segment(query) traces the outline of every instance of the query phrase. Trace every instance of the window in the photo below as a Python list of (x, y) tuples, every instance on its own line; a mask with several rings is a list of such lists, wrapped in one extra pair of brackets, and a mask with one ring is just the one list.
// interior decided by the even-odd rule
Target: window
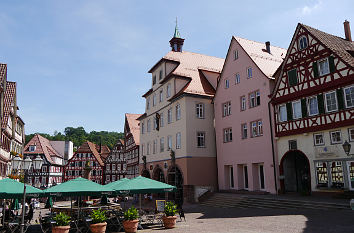
[(264, 135), (263, 134), (263, 126), (262, 121), (258, 121), (257, 126), (258, 124), (257, 128), (258, 126), (258, 136)]
[(148, 97), (146, 101), (146, 107), (148, 111), (150, 108), (150, 97)]
[(288, 76), (288, 83), (290, 87), (293, 86), (295, 86), (298, 82), (297, 78), (297, 74), (296, 69), (293, 69), (287, 72)]
[(224, 143), (231, 142), (232, 140), (232, 128), (227, 128), (229, 129), (224, 129)]
[(116, 176), (114, 175), (112, 175), (112, 181), (115, 181), (116, 180)]
[(163, 70), (160, 70), (159, 73), (159, 80), (161, 80), (163, 75)]
[(156, 104), (156, 99), (157, 101), (156, 97), (157, 99), (156, 92), (153, 96), (153, 106), (157, 105)]
[(344, 87), (344, 91), (345, 103), (346, 107), (349, 108), (354, 107), (354, 86), (349, 87), (345, 88)]
[(153, 153), (154, 155), (157, 151), (157, 140), (156, 138), (153, 142)]
[(325, 162), (316, 162), (316, 168), (317, 182), (317, 186), (320, 187), (328, 187), (328, 176), (327, 163)]
[(46, 185), (46, 177), (42, 177), (41, 185), (44, 186)]
[(147, 132), (150, 132), (151, 130), (151, 121), (149, 118), (147, 121)]
[(243, 166), (244, 176), (244, 189), (248, 189), (248, 172), (247, 165), (245, 165)]
[(237, 60), (238, 58), (238, 50), (234, 50), (234, 60)]
[(325, 94), (326, 104), (326, 111), (329, 112), (336, 111), (338, 109), (337, 104), (336, 92), (334, 91), (332, 92), (330, 92)]
[(181, 147), (181, 134), (179, 131), (176, 135), (176, 149), (180, 149)]
[(157, 119), (159, 119), (157, 117), (153, 117), (153, 121), (154, 127), (153, 128), (155, 131), (158, 127), (158, 123)]
[(235, 84), (239, 84), (240, 82), (240, 76), (238, 72), (235, 76)]
[(332, 131), (334, 132), (330, 132), (331, 143), (333, 144), (337, 144), (342, 143), (341, 131)]
[(112, 171), (115, 171), (116, 169), (116, 165), (114, 164), (112, 164)]
[(302, 36), (299, 40), (298, 45), (299, 45), (299, 49), (302, 50), (306, 48), (307, 48), (308, 45), (307, 38), (306, 36)]
[(241, 98), (241, 111), (247, 110), (246, 109), (246, 98), (247, 97), (243, 96)]
[(229, 88), (229, 80), (227, 79), (225, 79), (225, 89)]
[(319, 134), (314, 134), (314, 145), (317, 146), (326, 144), (324, 142), (324, 137), (323, 133), (317, 133)]
[(147, 145), (147, 150), (146, 148), (147, 153), (145, 154), (149, 155), (150, 153), (150, 142), (148, 142)]
[(253, 122), (251, 122), (251, 137), (256, 137), (258, 135), (257, 130), (257, 122), (255, 121)]
[(282, 122), (287, 121), (287, 112), (286, 105), (280, 105), (279, 108), (279, 121)]
[(176, 107), (176, 120), (180, 120), (181, 118), (181, 109), (180, 104), (177, 104)]
[(204, 104), (200, 103), (199, 103), (197, 104), (196, 105), (196, 114), (197, 118), (201, 118), (200, 119), (204, 118)]
[(260, 104), (260, 92), (258, 91), (256, 91), (256, 106), (259, 106)]
[(142, 122), (141, 125), (141, 133), (144, 134), (145, 132), (144, 127), (145, 129), (144, 124), (144, 122)]
[(197, 132), (197, 147), (202, 148), (200, 147), (205, 147), (205, 132)]
[(168, 124), (172, 123), (172, 109), (170, 109), (172, 108), (168, 109)]
[(247, 124), (242, 124), (241, 127), (242, 133), (241, 131), (242, 137), (242, 139), (246, 139), (247, 137)]
[(247, 69), (247, 78), (252, 78), (252, 68), (250, 67), (248, 68)]
[(288, 140), (289, 150), (297, 150), (297, 140)]
[(47, 172), (47, 166), (42, 166), (42, 172)]
[(320, 76), (325, 75), (329, 73), (330, 73), (328, 58), (326, 58), (324, 59), (319, 61), (318, 64), (319, 74)]
[(108, 176), (110, 175), (106, 176), (106, 181), (109, 182), (110, 180), (110, 176)]
[(293, 119), (298, 119), (302, 117), (301, 101), (294, 101), (296, 102), (292, 102), (293, 112)]
[(160, 127), (164, 127), (164, 117), (163, 113), (160, 113)]
[(34, 152), (36, 149), (36, 145), (30, 145), (29, 148), (29, 152)]
[(168, 150), (172, 149), (172, 136), (168, 136), (167, 139), (167, 148)]
[(349, 141), (354, 141), (354, 128), (350, 128), (352, 129), (348, 129), (348, 133), (349, 135), (348, 138), (349, 136)]
[(309, 97), (307, 101), (308, 101), (308, 111), (310, 116), (317, 115), (319, 113), (318, 106), (317, 97), (315, 96), (313, 97)]
[(156, 83), (156, 75), (154, 75), (153, 78), (153, 85), (157, 84)]
[(159, 95), (159, 101), (162, 102), (163, 100), (163, 90), (160, 90)]
[(163, 152), (164, 150), (164, 137), (160, 138), (160, 152)]
[(231, 115), (231, 103), (230, 101), (225, 103), (223, 105), (223, 117)]
[(167, 87), (166, 94), (166, 98), (170, 97), (171, 95), (171, 84), (168, 84)]
[(256, 106), (256, 100), (255, 93), (251, 93), (250, 95), (249, 93), (249, 102), (250, 108), (252, 108)]

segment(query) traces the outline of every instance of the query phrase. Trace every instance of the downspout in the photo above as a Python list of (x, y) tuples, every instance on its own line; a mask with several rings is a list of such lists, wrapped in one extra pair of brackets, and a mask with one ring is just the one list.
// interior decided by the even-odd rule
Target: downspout
[(271, 106), (270, 108), (271, 104), (269, 100), (268, 104), (269, 120), (270, 127), (271, 139), (272, 152), (273, 162), (274, 176), (275, 188), (276, 194), (278, 193), (277, 178), (276, 171), (276, 167), (277, 165), (275, 163), (275, 153), (273, 137), (273, 128), (272, 123)]

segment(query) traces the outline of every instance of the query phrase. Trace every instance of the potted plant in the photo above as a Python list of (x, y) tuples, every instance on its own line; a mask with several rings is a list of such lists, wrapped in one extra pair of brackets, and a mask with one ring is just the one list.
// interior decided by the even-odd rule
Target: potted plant
[(55, 222), (54, 226), (52, 228), (52, 233), (68, 233), (70, 229), (70, 218), (67, 214), (60, 212), (60, 213), (56, 215), (53, 219)]
[(132, 207), (128, 209), (128, 210), (124, 212), (124, 217), (125, 221), (123, 221), (123, 226), (126, 233), (133, 233), (137, 232), (137, 231), (139, 220), (138, 221), (139, 215), (137, 210), (133, 205)]
[(165, 216), (163, 217), (163, 221), (165, 228), (170, 229), (175, 227), (177, 216), (175, 216), (175, 215), (177, 211), (177, 206), (171, 202), (167, 202), (164, 209)]
[(93, 210), (91, 216), (92, 222), (90, 225), (90, 229), (92, 233), (105, 233), (106, 231), (107, 224), (106, 221), (107, 218), (104, 210), (99, 209), (97, 210)]

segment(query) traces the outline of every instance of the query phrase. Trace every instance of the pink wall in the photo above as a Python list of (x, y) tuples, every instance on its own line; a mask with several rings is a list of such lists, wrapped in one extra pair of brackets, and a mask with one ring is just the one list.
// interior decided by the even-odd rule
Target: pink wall
[[(230, 179), (228, 166), (233, 166), (234, 182), (234, 189), (244, 189), (243, 165), (247, 165), (249, 190), (251, 191), (260, 190), (259, 173), (258, 164), (263, 164), (264, 168), (265, 184), (265, 191), (275, 193), (274, 174), (273, 161), (269, 120), (268, 105), (271, 86), (271, 80), (263, 74), (234, 38), (231, 43), (221, 78), (214, 101), (215, 117), (215, 123), (217, 150), (218, 176), (219, 190), (230, 189)], [(263, 136), (251, 138), (251, 128), (250, 123), (256, 120), (262, 120), (263, 126)], [(249, 93), (259, 89), (261, 97), (260, 106), (249, 108)], [(233, 142), (223, 143), (223, 129), (232, 127)], [(222, 104), (231, 100), (231, 116), (222, 117)], [(248, 136), (246, 140), (241, 138), (241, 124), (247, 123)], [(241, 102), (240, 97), (246, 95), (246, 110), (241, 112)], [(247, 68), (252, 67), (253, 78), (247, 79)], [(240, 83), (235, 85), (235, 74), (240, 73)], [(229, 78), (230, 87), (225, 90), (224, 80)], [(234, 61), (234, 50), (238, 49), (239, 58)]]

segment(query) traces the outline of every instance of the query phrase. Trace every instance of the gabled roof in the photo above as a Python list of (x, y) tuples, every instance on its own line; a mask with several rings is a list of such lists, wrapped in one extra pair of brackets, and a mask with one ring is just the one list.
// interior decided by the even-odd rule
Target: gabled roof
[(131, 134), (132, 133), (135, 144), (138, 145), (140, 144), (140, 129), (139, 122), (137, 119), (143, 114), (134, 114), (126, 113), (125, 115), (126, 121), (130, 130)]
[(267, 52), (266, 48), (265, 43), (262, 43), (242, 38), (234, 36), (233, 37), (240, 45), (264, 74), (270, 78), (271, 78), (282, 62), (286, 55), (287, 50), (279, 47), (274, 46), (270, 45), (270, 53)]
[(89, 153), (93, 154), (100, 165), (100, 166), (104, 166), (104, 164), (102, 160), (101, 156), (97, 150), (97, 149), (95, 148), (100, 147), (95, 144), (91, 142), (87, 141), (86, 141), (79, 147), (74, 156), (78, 153)]
[(108, 157), (110, 153), (110, 148), (109, 150), (108, 146), (104, 145), (101, 146), (96, 144), (96, 149), (99, 153), (103, 161)]
[(16, 95), (16, 82), (11, 82), (7, 81), (6, 84), (6, 91), (4, 97), (4, 116), (1, 123), (1, 126), (4, 130), (7, 126), (8, 122), (9, 115), (10, 117), (11, 108), (14, 104), (14, 99)]
[(4, 79), (6, 79), (7, 69), (7, 64), (1, 64), (0, 62), (0, 84), (3, 83)]
[(196, 94), (200, 95), (213, 96), (214, 93), (210, 93), (210, 85), (205, 85), (205, 81), (208, 81), (201, 75), (200, 71), (203, 70), (219, 73), (221, 72), (224, 63), (224, 59), (185, 51), (179, 52), (169, 51), (163, 58), (164, 60), (169, 61), (176, 62), (177, 66), (171, 73), (166, 76), (165, 80), (160, 81), (163, 82), (172, 75), (179, 77), (183, 77), (191, 80), (182, 88), (184, 93)]
[(322, 43), (328, 48), (338, 55), (338, 56), (348, 64), (353, 67), (354, 67), (354, 57), (347, 51), (352, 51), (350, 52), (354, 53), (354, 42), (352, 41), (347, 41), (346, 39), (333, 35), (327, 33), (311, 27), (303, 24), (298, 24), (302, 26), (317, 39)]
[[(62, 158), (62, 156), (53, 148), (48, 139), (38, 134), (35, 134), (33, 138), (27, 143), (24, 149), (24, 153), (27, 154), (33, 154), (35, 155), (40, 154), (44, 154), (44, 155), (49, 163), (54, 164), (55, 164), (52, 158), (53, 157), (57, 157)], [(36, 147), (35, 151), (31, 152), (29, 150), (29, 146), (32, 146), (30, 145), (35, 145)], [(61, 165), (63, 164), (58, 164)]]

